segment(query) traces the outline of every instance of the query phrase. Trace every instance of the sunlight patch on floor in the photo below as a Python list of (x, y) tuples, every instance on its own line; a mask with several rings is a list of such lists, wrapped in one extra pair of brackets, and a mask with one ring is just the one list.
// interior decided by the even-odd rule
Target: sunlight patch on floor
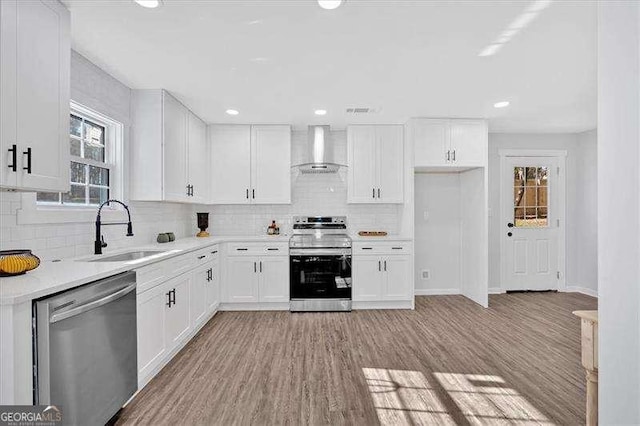
[(463, 415), (470, 424), (515, 425), (553, 425), (546, 417), (514, 389), (509, 387), (501, 377), (492, 375), (441, 373), (434, 373), (436, 383), (430, 383), (423, 373), (418, 371), (371, 368), (362, 368), (379, 420), (382, 425), (401, 425), (424, 424), (455, 425), (454, 418), (440, 397), (447, 398), (455, 407), (458, 420)]
[(525, 425), (542, 424), (549, 425), (554, 424), (515, 390), (509, 387), (500, 376), (486, 375), (443, 373), (433, 373), (440, 384), (455, 403), (470, 424), (514, 424)]
[(382, 425), (428, 424), (451, 425), (455, 424), (426, 378), (421, 372), (414, 371), (371, 368), (362, 368), (379, 419)]

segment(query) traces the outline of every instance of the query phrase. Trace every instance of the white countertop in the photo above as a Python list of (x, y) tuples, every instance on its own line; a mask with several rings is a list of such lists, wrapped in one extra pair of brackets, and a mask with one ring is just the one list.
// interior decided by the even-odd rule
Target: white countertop
[(11, 277), (0, 278), (0, 305), (18, 304), (124, 272), (137, 269), (143, 266), (219, 243), (230, 242), (264, 242), (269, 241), (288, 242), (289, 235), (265, 236), (217, 236), (205, 238), (190, 237), (163, 244), (158, 243), (112, 251), (106, 251), (102, 256), (114, 255), (120, 253), (141, 250), (161, 250), (166, 252), (138, 260), (119, 262), (91, 262), (85, 261), (101, 255), (84, 256), (79, 258), (67, 259), (57, 262), (50, 261), (42, 262), (38, 268), (23, 275)]

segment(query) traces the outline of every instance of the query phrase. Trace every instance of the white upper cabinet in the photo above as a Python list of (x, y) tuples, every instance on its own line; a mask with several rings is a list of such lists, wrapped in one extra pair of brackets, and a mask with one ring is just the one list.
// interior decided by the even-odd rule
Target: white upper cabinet
[(130, 198), (134, 200), (155, 201), (167, 201), (191, 203), (206, 203), (209, 198), (209, 168), (207, 162), (209, 155), (206, 139), (206, 124), (169, 93), (163, 90), (134, 90), (132, 98), (132, 112), (133, 116), (130, 177)]
[(0, 6), (0, 142), (2, 153), (0, 157), (0, 187), (29, 191), (68, 191), (70, 163), (69, 143), (70, 83), (70, 19), (68, 10), (56, 0), (19, 1), (15, 0), (1, 0)]
[(210, 199), (213, 204), (291, 204), (291, 128), (287, 125), (212, 125), (209, 130), (211, 158)]
[(482, 120), (460, 119), (412, 119), (410, 125), (414, 146), (414, 167), (419, 168), (440, 168), (481, 167), (487, 165), (488, 151), (488, 133), (486, 121)]
[(404, 154), (403, 127), (395, 125), (357, 125), (348, 127), (347, 133), (348, 145), (348, 203), (402, 203), (404, 199), (403, 171), (404, 167)]

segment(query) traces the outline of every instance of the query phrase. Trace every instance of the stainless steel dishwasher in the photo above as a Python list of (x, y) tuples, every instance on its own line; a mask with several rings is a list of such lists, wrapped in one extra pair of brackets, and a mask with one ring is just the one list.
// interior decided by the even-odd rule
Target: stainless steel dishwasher
[(36, 404), (60, 406), (65, 424), (103, 425), (116, 414), (137, 390), (136, 277), (135, 272), (128, 272), (82, 286), (35, 302), (34, 310), (35, 324), (34, 342), (36, 370), (34, 399)]

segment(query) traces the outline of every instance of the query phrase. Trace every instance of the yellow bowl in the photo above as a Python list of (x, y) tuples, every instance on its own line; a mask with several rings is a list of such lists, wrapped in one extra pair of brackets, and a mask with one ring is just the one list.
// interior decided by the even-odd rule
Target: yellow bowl
[(31, 250), (9, 250), (7, 251), (0, 251), (0, 276), (11, 276), (23, 274), (38, 267), (40, 263), (40, 259), (36, 256), (32, 254)]

